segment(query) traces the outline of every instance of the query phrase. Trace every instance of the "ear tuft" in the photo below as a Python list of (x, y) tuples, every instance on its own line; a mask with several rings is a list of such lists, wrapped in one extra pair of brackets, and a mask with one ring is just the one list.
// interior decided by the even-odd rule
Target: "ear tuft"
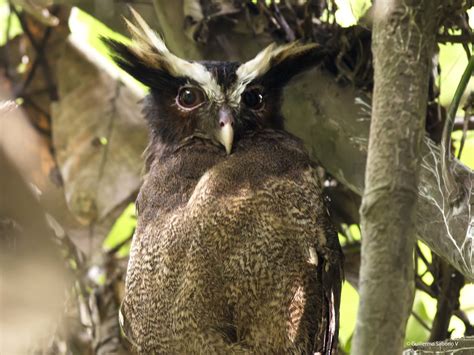
[(173, 78), (176, 78), (183, 82), (185, 78), (191, 79), (202, 85), (208, 85), (213, 84), (213, 78), (203, 65), (181, 59), (170, 52), (162, 39), (155, 31), (151, 29), (145, 21), (131, 6), (130, 9), (134, 19), (134, 23), (126, 19), (125, 21), (132, 37), (132, 44), (128, 45), (111, 39), (102, 39), (111, 51), (113, 58), (119, 66), (144, 84), (153, 87), (157, 84), (160, 86), (160, 78), (164, 78), (167, 83)]
[(326, 54), (322, 47), (314, 43), (303, 44), (299, 42), (293, 42), (285, 45), (279, 46), (271, 44), (259, 53), (256, 57), (240, 66), (237, 71), (239, 81), (245, 85), (253, 81), (260, 80), (271, 80), (274, 85), (284, 85), (295, 75), (301, 72), (319, 64), (325, 58)]
[(153, 46), (156, 50), (162, 53), (169, 53), (169, 51), (161, 37), (154, 31), (149, 27), (145, 20), (141, 17), (139, 13), (135, 11), (131, 6), (130, 10), (136, 22), (140, 27), (139, 29), (126, 19), (125, 20), (129, 28), (131, 34), (134, 39), (138, 42), (140, 42), (140, 39), (145, 42), (145, 44)]
[(303, 44), (299, 42), (294, 42), (281, 46), (276, 47), (272, 52), (272, 65), (278, 65), (287, 60), (297, 60), (309, 54), (313, 54), (315, 51), (320, 49), (319, 45), (315, 43), (311, 43)]
[(124, 19), (127, 25), (129, 31), (132, 37), (133, 44), (132, 49), (143, 62), (146, 63), (152, 67), (159, 68), (168, 66), (168, 62), (173, 60), (175, 56), (171, 54), (162, 39), (155, 31), (151, 29), (142, 17), (130, 6), (130, 10), (134, 18), (136, 25), (126, 19)]
[(163, 65), (152, 65), (151, 61), (146, 59), (147, 57), (143, 55), (143, 51), (137, 51), (135, 47), (109, 38), (102, 37), (101, 40), (108, 48), (112, 58), (120, 68), (148, 87), (160, 89), (166, 85), (169, 85), (174, 78), (165, 70)]
[(168, 72), (173, 75), (177, 74), (170, 65), (174, 59), (174, 55), (170, 53), (163, 40), (155, 31), (151, 29), (142, 17), (131, 7), (129, 7), (134, 19), (135, 24), (125, 18), (125, 21), (132, 38), (132, 44), (128, 47), (130, 52), (145, 65), (151, 68)]

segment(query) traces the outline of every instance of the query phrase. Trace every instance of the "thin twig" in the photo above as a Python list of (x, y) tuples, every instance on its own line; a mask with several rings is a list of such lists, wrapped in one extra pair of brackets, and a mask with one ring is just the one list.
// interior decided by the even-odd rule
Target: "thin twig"
[(471, 56), (467, 66), (463, 74), (456, 90), (451, 104), (449, 108), (442, 136), (441, 149), (443, 155), (442, 160), (442, 170), (445, 186), (448, 192), (449, 204), (454, 205), (459, 201), (461, 192), (455, 181), (454, 177), (449, 169), (449, 164), (452, 160), (451, 151), (451, 133), (453, 129), (456, 113), (460, 102), (471, 76), (474, 69), (474, 56)]
[(466, 313), (462, 310), (458, 309), (453, 312), (453, 316), (454, 315), (463, 322), (463, 323), (465, 327), (465, 331), (464, 336), (470, 336), (474, 335), (474, 327), (471, 323)]
[(412, 316), (427, 330), (430, 332), (431, 332), (431, 328), (430, 327), (418, 314), (413, 311), (411, 311)]
[(421, 250), (418, 243), (417, 242), (416, 249), (416, 254), (420, 257), (427, 268), (432, 275), (434, 275), (434, 270), (432, 264), (428, 261), (426, 257)]
[(474, 43), (474, 35), (470, 34), (453, 35), (445, 34), (441, 34), (437, 36), (437, 41), (440, 43)]
[(33, 64), (24, 83), (19, 91), (18, 95), (22, 95), (33, 79), (36, 73), (38, 67), (41, 63), (49, 90), (50, 98), (53, 101), (57, 100), (57, 95), (54, 83), (51, 78), (51, 72), (48, 61), (45, 57), (45, 48), (50, 37), (51, 33), (51, 27), (47, 27), (42, 38), (38, 43), (31, 32), (25, 19), (24, 15), (13, 6), (12, 5), (12, 10), (18, 18), (24, 32), (28, 38), (36, 54)]
[(296, 39), (295, 35), (293, 31), (282, 14), (277, 4), (273, 3), (272, 5), (273, 11), (274, 9), (275, 18), (279, 23), (281, 27), (285, 33), (286, 41), (290, 42), (295, 40)]
[(50, 113), (45, 110), (38, 105), (33, 99), (28, 96), (22, 96), (25, 104), (29, 104), (32, 108), (41, 114), (42, 114), (49, 120), (47, 121), (51, 121), (51, 117)]
[(468, 98), (464, 107), (463, 108), (465, 112), (465, 115), (463, 124), (462, 135), (460, 143), (460, 145), (458, 153), (457, 158), (460, 159), (464, 146), (466, 138), (467, 138), (467, 132), (469, 128), (469, 123), (471, 118), (471, 114), (474, 109), (474, 92), (471, 92), (471, 93)]
[(457, 118), (454, 124), (453, 131), (462, 130), (464, 129), (465, 124), (467, 124), (467, 129), (468, 131), (470, 130), (474, 130), (474, 118), (472, 115), (468, 120), (468, 122), (466, 123), (464, 119), (464, 118), (458, 120)]
[(417, 289), (424, 292), (430, 296), (435, 299), (437, 298), (437, 295), (431, 287), (422, 281), (421, 277), (417, 276), (415, 278), (415, 285)]
[(449, 337), (449, 324), (454, 311), (459, 308), (459, 301), (460, 291), (464, 284), (464, 277), (445, 261), (437, 257), (440, 269), (440, 273), (437, 281), (439, 290), (438, 298), (437, 309), (433, 322), (429, 342), (443, 340)]

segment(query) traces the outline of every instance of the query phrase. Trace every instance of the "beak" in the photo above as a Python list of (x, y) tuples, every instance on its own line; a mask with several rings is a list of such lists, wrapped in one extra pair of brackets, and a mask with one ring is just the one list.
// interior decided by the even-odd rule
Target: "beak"
[(234, 119), (230, 109), (226, 107), (224, 107), (219, 110), (218, 116), (219, 120), (219, 126), (216, 133), (216, 138), (225, 148), (227, 155), (231, 153), (234, 135)]

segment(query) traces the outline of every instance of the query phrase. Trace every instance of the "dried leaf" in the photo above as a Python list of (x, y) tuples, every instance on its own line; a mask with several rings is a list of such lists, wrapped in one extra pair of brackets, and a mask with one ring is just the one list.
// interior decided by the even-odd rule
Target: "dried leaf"
[(104, 58), (90, 48), (70, 40), (67, 44), (63, 56), (58, 64), (58, 89), (60, 101), (53, 105), (53, 141), (57, 159), (64, 182), (66, 200), (71, 211), (83, 224), (89, 224), (103, 218), (116, 207), (129, 198), (139, 188), (142, 163), (141, 155), (146, 145), (147, 137), (145, 122), (141, 120), (140, 109), (138, 102), (143, 94), (140, 90), (131, 88), (118, 78), (117, 69), (110, 69), (110, 64), (103, 65)]
[(187, 36), (196, 42), (205, 43), (207, 42), (212, 31), (213, 31), (212, 24), (219, 20), (223, 20), (235, 24), (237, 24), (233, 16), (242, 12), (242, 8), (236, 5), (234, 1), (228, 0), (214, 0), (203, 2), (196, 0), (184, 0), (183, 7), (183, 11), (185, 19), (185, 31)]

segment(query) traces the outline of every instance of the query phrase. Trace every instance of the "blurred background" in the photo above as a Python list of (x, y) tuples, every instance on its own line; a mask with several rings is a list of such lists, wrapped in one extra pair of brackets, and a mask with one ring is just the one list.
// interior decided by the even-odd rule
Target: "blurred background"
[[(331, 94), (330, 84), (355, 91), (363, 109), (352, 120), (367, 120), (370, 115), (370, 94), (373, 84), (370, 46), (371, 0), (285, 1), (183, 1), (0, 0), (0, 354), (44, 353), (61, 354), (124, 353), (117, 315), (123, 292), (128, 253), (136, 222), (134, 200), (140, 185), (143, 163), (142, 154), (147, 144), (147, 128), (141, 116), (140, 102), (147, 89), (118, 69), (110, 59), (99, 36), (106, 36), (128, 41), (122, 16), (131, 17), (127, 5), (132, 5), (155, 28), (164, 34), (169, 47), (179, 55), (194, 59), (249, 59), (267, 43), (306, 39), (314, 40), (335, 49), (321, 70), (328, 83), (319, 91), (322, 96)], [(419, 241), (416, 252), (416, 296), (406, 335), (406, 344), (474, 334), (474, 285), (466, 283), (462, 275), (433, 253)], [(434, 62), (426, 122), (427, 136), (439, 143), (446, 112), (466, 66), (473, 41), (474, 11), (466, 1), (461, 8), (456, 8), (438, 39), (439, 53)], [(358, 303), (357, 283), (360, 260), (359, 197), (350, 182), (330, 173), (323, 162), (320, 167), (321, 177), (330, 202), (332, 218), (337, 226), (346, 257), (346, 279), (342, 294), (340, 340), (341, 354), (350, 351)], [(474, 86), (472, 80), (455, 118), (452, 152), (464, 164), (474, 170)], [(358, 137), (341, 134), (333, 143), (333, 152), (344, 152), (351, 144), (360, 144)], [(286, 110), (288, 117), (300, 115), (290, 96)], [(327, 105), (342, 105), (336, 100), (327, 98)], [(298, 133), (298, 123), (290, 121), (288, 125)], [(310, 147), (314, 147), (311, 137), (303, 137)], [(332, 155), (331, 150), (319, 154)]]

